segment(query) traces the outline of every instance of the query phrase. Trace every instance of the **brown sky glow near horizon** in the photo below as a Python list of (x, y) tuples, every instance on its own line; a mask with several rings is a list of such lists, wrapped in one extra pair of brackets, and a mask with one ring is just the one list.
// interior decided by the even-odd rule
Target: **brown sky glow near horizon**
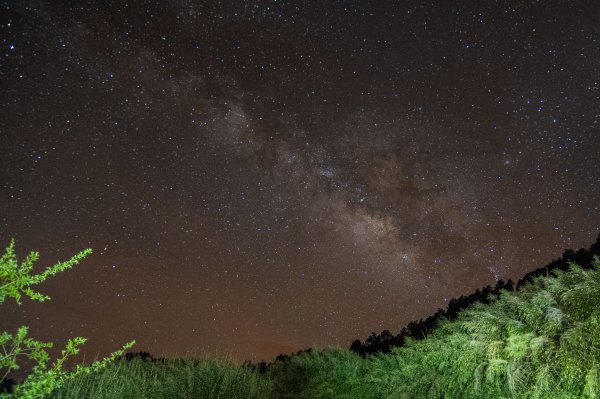
[(455, 297), (502, 279), (516, 278), (559, 257), (565, 248), (589, 247), (600, 231), (600, 6), (591, 2), (510, 2), (334, 1), (328, 2), (286, 1), (231, 2), (215, 1), (82, 2), (1, 0), (0, 5), (0, 247), (5, 248), (13, 236), (20, 257), (32, 250), (41, 252), (40, 267), (55, 264), (90, 246), (95, 252), (80, 265), (38, 287), (53, 298), (47, 303), (2, 304), (1, 331), (29, 324), (32, 336), (62, 346), (67, 338), (79, 335), (90, 339), (81, 352), (88, 359), (114, 351), (130, 339), (138, 340), (134, 350), (165, 356), (228, 354), (239, 360), (271, 360), (277, 354), (330, 345), (348, 346), (352, 340), (386, 329), (397, 332), (410, 321), (426, 317)]

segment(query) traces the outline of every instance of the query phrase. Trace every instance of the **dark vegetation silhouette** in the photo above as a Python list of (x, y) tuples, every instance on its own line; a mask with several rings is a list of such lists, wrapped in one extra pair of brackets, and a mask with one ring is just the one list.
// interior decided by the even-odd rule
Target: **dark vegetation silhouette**
[[(79, 375), (46, 399), (105, 399), (126, 398), (152, 399), (181, 397), (271, 399), (392, 398), (529, 398), (536, 399), (600, 398), (600, 260), (600, 256), (594, 256), (591, 269), (584, 269), (572, 262), (568, 271), (555, 270), (548, 276), (541, 275), (518, 290), (503, 291), (487, 304), (477, 302), (465, 309), (453, 320), (443, 319), (424, 339), (418, 340), (408, 337), (403, 345), (385, 353), (364, 357), (349, 349), (330, 347), (281, 356), (267, 368), (266, 362), (259, 363), (256, 370), (246, 361), (245, 366), (216, 359), (170, 359), (163, 363), (150, 361), (148, 354), (134, 354), (98, 372)], [(390, 340), (391, 333), (386, 333), (382, 341)]]
[(5, 393), (12, 393), (16, 384), (16, 380), (9, 378), (0, 381), (0, 394)]
[(349, 350), (337, 347), (301, 350), (295, 353), (279, 355), (272, 363), (245, 361), (242, 367), (232, 362), (224, 363), (216, 359), (155, 359), (148, 351), (123, 354), (115, 364), (96, 373), (81, 375), (56, 391), (52, 399), (86, 399), (192, 397), (305, 399), (354, 398), (372, 399), (397, 397), (412, 398), (536, 398), (553, 399), (576, 398), (600, 398), (600, 312), (600, 235), (589, 249), (576, 251), (566, 250), (560, 258), (525, 275), (515, 284), (509, 281), (478, 289), (474, 293), (451, 300), (446, 309), (438, 311), (426, 319), (412, 322), (395, 335), (388, 330), (369, 336), (365, 342), (355, 340)]
[[(241, 366), (249, 369), (254, 372), (259, 372), (257, 373), (263, 374), (267, 372), (269, 368), (270, 364), (265, 361), (262, 361), (258, 363), (254, 363), (250, 360), (246, 360)], [(281, 356), (280, 354), (278, 357)]]
[[(538, 268), (526, 274), (515, 284), (510, 280), (506, 281), (500, 280), (493, 287), (489, 285), (477, 290), (469, 295), (464, 295), (450, 300), (446, 309), (438, 309), (432, 316), (416, 321), (412, 321), (396, 335), (386, 329), (379, 334), (374, 332), (363, 342), (359, 339), (354, 340), (348, 349), (364, 357), (379, 353), (389, 353), (393, 347), (402, 347), (408, 339), (421, 340), (430, 335), (442, 320), (455, 320), (461, 311), (470, 307), (476, 303), (488, 304), (504, 290), (509, 291), (518, 291), (527, 284), (532, 282), (537, 276), (550, 276), (555, 270), (567, 271), (571, 262), (578, 264), (584, 269), (592, 269), (592, 259), (594, 255), (600, 255), (600, 234), (599, 232), (596, 242), (587, 249), (580, 249), (576, 251), (569, 249), (565, 250), (562, 256), (543, 267)], [(312, 348), (308, 348), (289, 355), (285, 354), (278, 355), (273, 362), (264, 362), (254, 363), (249, 360), (244, 361), (242, 367), (264, 374), (268, 372), (272, 365), (276, 363), (289, 363), (293, 357), (311, 353)], [(131, 361), (138, 358), (149, 361), (164, 361), (164, 359), (155, 359), (149, 352), (135, 352), (125, 354), (117, 360)]]
[(352, 342), (349, 349), (363, 356), (379, 353), (389, 353), (393, 347), (398, 347), (403, 346), (407, 338), (418, 340), (422, 340), (428, 335), (437, 327), (439, 322), (444, 319), (455, 320), (461, 310), (467, 308), (477, 302), (488, 304), (494, 296), (498, 295), (501, 290), (506, 290), (511, 291), (515, 288), (513, 283), (510, 279), (506, 282), (499, 280), (493, 288), (489, 285), (469, 295), (463, 295), (458, 298), (451, 298), (446, 309), (439, 309), (432, 315), (425, 319), (421, 319), (417, 321), (412, 321), (397, 334), (392, 334), (389, 330), (385, 330), (378, 334), (374, 332), (362, 343), (358, 338)]
[(285, 354), (281, 354), (277, 356), (273, 362), (268, 362), (262, 361), (258, 363), (254, 363), (250, 360), (246, 360), (243, 364), (243, 367), (247, 367), (253, 371), (256, 371), (262, 374), (268, 372), (272, 364), (276, 363), (276, 362), (280, 363), (284, 363), (288, 362), (292, 357), (297, 356), (304, 354), (309, 354), (312, 352), (312, 348), (308, 348), (289, 355)]
[(396, 335), (392, 334), (389, 330), (385, 330), (378, 334), (374, 332), (362, 343), (358, 338), (352, 342), (349, 349), (363, 356), (379, 353), (389, 353), (393, 347), (402, 347), (407, 339), (422, 340), (436, 328), (442, 319), (455, 320), (461, 310), (469, 308), (477, 302), (487, 304), (503, 290), (517, 291), (540, 276), (548, 276), (557, 271), (568, 271), (570, 263), (576, 263), (584, 269), (592, 269), (592, 259), (594, 255), (600, 255), (600, 232), (596, 241), (589, 249), (580, 249), (576, 252), (570, 249), (565, 250), (562, 256), (543, 267), (538, 268), (526, 274), (515, 285), (510, 279), (506, 282), (499, 280), (494, 287), (488, 286), (477, 290), (472, 294), (451, 299), (446, 309), (440, 309), (435, 313), (425, 319), (411, 322)]
[(157, 362), (163, 362), (166, 360), (163, 358), (155, 358), (148, 352), (138, 351), (140, 352), (128, 352), (122, 355), (115, 358), (115, 362), (130, 362), (138, 359), (142, 361)]

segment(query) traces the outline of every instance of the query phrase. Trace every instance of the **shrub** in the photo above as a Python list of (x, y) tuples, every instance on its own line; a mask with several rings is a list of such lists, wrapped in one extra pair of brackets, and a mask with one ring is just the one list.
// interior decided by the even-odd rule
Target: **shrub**
[[(19, 357), (23, 357), (33, 360), (35, 364), (31, 372), (23, 382), (15, 387), (14, 392), (2, 396), (9, 398), (21, 398), (32, 399), (44, 397), (69, 379), (81, 374), (86, 374), (103, 368), (133, 345), (135, 341), (130, 342), (109, 357), (85, 367), (79, 366), (72, 372), (68, 372), (63, 369), (65, 361), (79, 352), (79, 346), (85, 343), (86, 339), (82, 337), (70, 338), (60, 356), (50, 364), (50, 356), (46, 350), (53, 347), (52, 343), (38, 341), (28, 337), (28, 326), (22, 326), (13, 334), (6, 332), (0, 333), (0, 346), (4, 352), (0, 356), (0, 384), (4, 383), (10, 372), (19, 369)], [(32, 275), (33, 265), (39, 258), (39, 252), (32, 251), (19, 265), (14, 249), (14, 240), (12, 240), (0, 259), (0, 305), (8, 298), (13, 298), (19, 306), (24, 295), (32, 300), (43, 302), (51, 298), (36, 291), (32, 287), (43, 282), (49, 277), (73, 267), (86, 257), (93, 252), (89, 248), (80, 252), (67, 261), (58, 263), (45, 269), (42, 273)]]

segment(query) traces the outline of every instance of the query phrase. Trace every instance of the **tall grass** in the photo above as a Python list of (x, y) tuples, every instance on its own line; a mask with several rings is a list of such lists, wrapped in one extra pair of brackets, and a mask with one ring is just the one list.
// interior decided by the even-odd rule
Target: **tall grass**
[(71, 382), (55, 393), (52, 398), (359, 398), (367, 399), (408, 398), (543, 398), (547, 399), (600, 398), (600, 260), (595, 256), (592, 269), (586, 270), (572, 264), (570, 270), (547, 277), (539, 277), (516, 293), (504, 291), (489, 304), (477, 304), (462, 312), (456, 320), (443, 322), (431, 335), (420, 341), (409, 340), (403, 347), (395, 348), (389, 353), (362, 358), (353, 352), (338, 348), (309, 351), (274, 363), (265, 375), (255, 374), (248, 369), (212, 360), (168, 361), (164, 363), (137, 361), (118, 363), (96, 375), (85, 376)]
[(585, 270), (573, 264), (568, 272), (558, 272), (552, 277), (539, 277), (516, 293), (504, 291), (488, 305), (477, 304), (461, 312), (457, 320), (444, 322), (429, 336), (421, 341), (411, 341), (387, 354), (380, 354), (363, 359), (348, 352), (330, 349), (305, 353), (273, 367), (270, 376), (274, 383), (273, 398), (499, 398), (600, 398), (600, 261), (596, 256), (593, 269)]
[(273, 398), (367, 398), (365, 390), (365, 380), (368, 364), (357, 354), (346, 349), (336, 348), (327, 348), (329, 349), (308, 352), (297, 356), (293, 356), (283, 362), (276, 362), (270, 367), (269, 376), (273, 383)]
[(266, 398), (271, 395), (271, 380), (255, 372), (237, 365), (211, 359), (181, 359), (152, 361), (136, 358), (130, 361), (119, 361), (98, 373), (80, 376), (70, 381), (49, 397), (57, 399), (102, 399), (129, 398), (133, 399), (160, 398), (247, 398), (251, 399)]
[[(396, 348), (391, 354), (371, 358), (370, 379), (379, 383), (373, 387), (383, 397), (435, 398), (600, 398), (598, 371), (600, 362), (600, 262), (596, 256), (593, 270), (585, 270), (573, 264), (568, 272), (557, 272), (554, 277), (540, 277), (518, 292), (504, 292), (489, 305), (477, 304), (462, 313), (456, 321), (443, 323), (432, 335), (422, 342), (410, 342), (406, 347)], [(397, 366), (390, 370), (390, 358), (396, 358)]]

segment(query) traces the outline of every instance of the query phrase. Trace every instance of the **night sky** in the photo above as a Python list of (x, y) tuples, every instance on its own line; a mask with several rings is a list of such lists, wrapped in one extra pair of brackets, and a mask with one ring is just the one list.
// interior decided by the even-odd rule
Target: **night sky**
[(82, 352), (87, 358), (112, 352), (131, 339), (138, 340), (135, 350), (170, 356), (230, 353), (237, 359), (270, 360), (277, 354), (330, 345), (348, 346), (351, 340), (387, 329), (397, 333), (407, 322), (428, 316), (451, 299), (502, 279), (514, 279), (560, 256), (565, 248), (589, 247), (600, 230), (600, 6), (597, 1), (186, 1), (4, 1), (0, 1), (0, 243), (3, 250), (14, 236), (19, 257), (34, 249), (41, 252), (40, 269), (90, 246), (95, 253), (75, 268), (38, 286), (53, 299), (46, 303), (3, 304), (0, 331), (30, 324), (32, 336), (63, 346), (66, 338), (78, 335), (90, 338)]

